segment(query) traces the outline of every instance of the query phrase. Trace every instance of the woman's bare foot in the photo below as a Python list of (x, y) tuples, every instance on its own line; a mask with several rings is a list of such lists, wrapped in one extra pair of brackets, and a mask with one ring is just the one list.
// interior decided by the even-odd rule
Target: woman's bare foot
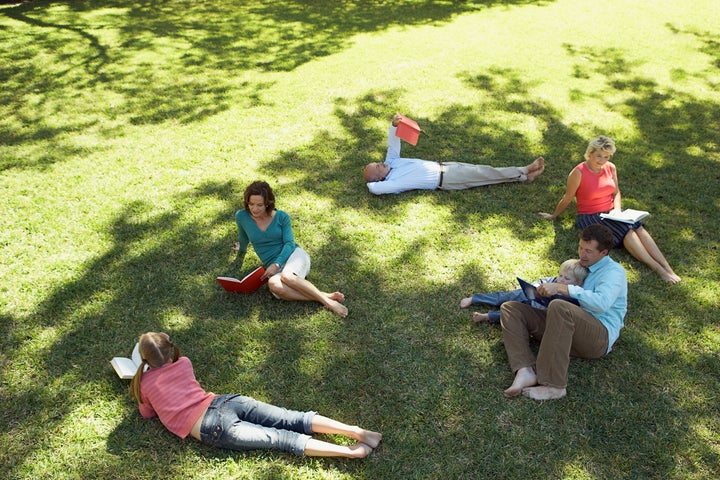
[(535, 386), (522, 389), (522, 394), (530, 398), (537, 400), (549, 400), (558, 399), (562, 398), (566, 396), (566, 389), (546, 386)]
[(467, 298), (463, 298), (460, 303), (460, 308), (464, 308), (463, 309), (467, 308), (472, 305), (472, 297), (465, 297)]
[(327, 295), (329, 299), (342, 303), (345, 301), (345, 296), (341, 292), (337, 291)]
[(328, 298), (327, 302), (326, 307), (344, 319), (348, 314), (348, 309), (342, 304), (335, 300)]
[(485, 313), (474, 312), (472, 316), (472, 321), (476, 323), (490, 322), (489, 321), (489, 314)]
[(511, 386), (503, 392), (504, 396), (508, 398), (514, 397), (520, 395), (526, 387), (531, 387), (537, 385), (537, 377), (532, 367), (523, 367), (517, 371), (513, 382)]
[(676, 284), (681, 281), (681, 278), (672, 271), (665, 271), (662, 273), (660, 273), (661, 278), (666, 282), (670, 283), (671, 284)]

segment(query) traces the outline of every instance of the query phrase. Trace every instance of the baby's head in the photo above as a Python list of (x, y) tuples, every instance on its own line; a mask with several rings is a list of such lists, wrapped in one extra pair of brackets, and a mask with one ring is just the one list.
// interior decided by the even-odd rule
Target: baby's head
[(569, 259), (561, 264), (559, 274), (557, 277), (557, 283), (581, 286), (589, 273), (589, 270), (585, 267), (581, 265), (579, 259)]

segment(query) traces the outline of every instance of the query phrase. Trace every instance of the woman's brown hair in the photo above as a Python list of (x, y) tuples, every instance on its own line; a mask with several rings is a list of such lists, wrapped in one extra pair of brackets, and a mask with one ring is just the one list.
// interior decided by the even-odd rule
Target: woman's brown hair
[(137, 370), (130, 384), (131, 394), (138, 403), (142, 403), (140, 392), (140, 384), (146, 367), (155, 368), (163, 366), (170, 360), (177, 361), (180, 355), (179, 349), (170, 341), (169, 336), (165, 333), (159, 332), (148, 332), (141, 335), (139, 339), (139, 351), (142, 361)]
[(270, 214), (275, 208), (275, 197), (271, 187), (267, 182), (261, 181), (255, 181), (246, 188), (244, 192), (244, 209), (249, 211), (249, 204), (250, 196), (256, 195), (262, 197), (265, 205), (266, 214)]

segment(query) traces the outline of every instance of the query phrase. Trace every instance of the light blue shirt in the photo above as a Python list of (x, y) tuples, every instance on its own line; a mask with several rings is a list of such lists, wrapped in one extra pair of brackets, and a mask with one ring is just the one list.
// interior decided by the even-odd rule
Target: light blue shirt
[(568, 289), (570, 296), (578, 300), (581, 307), (596, 318), (606, 327), (608, 334), (608, 345), (607, 352), (610, 352), (624, 325), (624, 318), (627, 311), (627, 284), (626, 273), (623, 267), (606, 255), (592, 266), (588, 267), (589, 273), (582, 286), (568, 285)]
[(376, 182), (368, 182), (367, 186), (370, 192), (376, 195), (387, 194), (396, 194), (411, 190), (434, 190), (438, 187), (440, 176), (440, 166), (438, 162), (415, 159), (400, 158), (401, 139), (395, 135), (396, 127), (391, 125), (388, 134), (388, 147), (385, 162), (392, 169), (384, 180)]

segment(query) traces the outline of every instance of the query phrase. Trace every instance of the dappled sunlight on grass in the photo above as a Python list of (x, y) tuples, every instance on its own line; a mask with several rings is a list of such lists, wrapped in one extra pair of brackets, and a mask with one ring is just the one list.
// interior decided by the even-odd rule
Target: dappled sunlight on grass
[[(348, 478), (715, 478), (718, 472), (718, 227), (719, 49), (708, 1), (692, 9), (668, 2), (635, 16), (646, 4), (551, 1), (244, 2), (138, 1), (119, 6), (109, 2), (48, 2), (38, 0), (0, 9), (0, 183), (7, 208), (0, 222), (0, 338), (0, 411), (6, 427), (0, 435), (0, 477), (64, 477)], [(507, 401), (501, 393), (511, 379), (499, 327), (473, 324), (458, 300), (475, 292), (514, 289), (517, 275), (530, 280), (555, 274), (561, 261), (578, 255), (573, 206), (555, 223), (536, 215), (555, 206), (590, 137), (600, 134), (614, 136), (624, 206), (652, 211), (646, 225), (684, 282), (669, 287), (622, 249), (610, 254), (628, 269), (630, 307), (621, 339), (609, 356), (597, 362), (572, 360), (568, 397), (560, 402)], [(384, 432), (382, 447), (363, 462), (300, 458), (271, 452), (226, 453), (174, 437), (156, 420), (144, 421), (108, 364), (111, 357), (128, 355), (141, 332), (164, 329), (193, 361), (200, 384), (217, 393), (241, 393), (290, 408), (307, 409)], [(296, 240), (313, 258), (309, 280), (324, 291), (343, 291), (350, 314), (342, 320), (316, 303), (278, 301), (264, 287), (252, 295), (228, 294), (215, 282), (215, 276), (241, 276), (261, 263), (251, 250), (241, 266), (229, 247), (238, 238), (234, 218), (247, 183), (265, 178), (275, 189), (278, 208), (291, 214)], [(403, 144), (403, 157), (520, 166), (544, 155), (547, 171), (532, 184), (504, 184), (457, 192), (427, 191), (377, 197), (368, 192), (361, 175), (365, 163), (384, 160), (388, 121), (396, 110), (410, 115), (426, 130), (417, 146)], [(609, 9), (625, 12), (597, 31), (576, 20)]]

